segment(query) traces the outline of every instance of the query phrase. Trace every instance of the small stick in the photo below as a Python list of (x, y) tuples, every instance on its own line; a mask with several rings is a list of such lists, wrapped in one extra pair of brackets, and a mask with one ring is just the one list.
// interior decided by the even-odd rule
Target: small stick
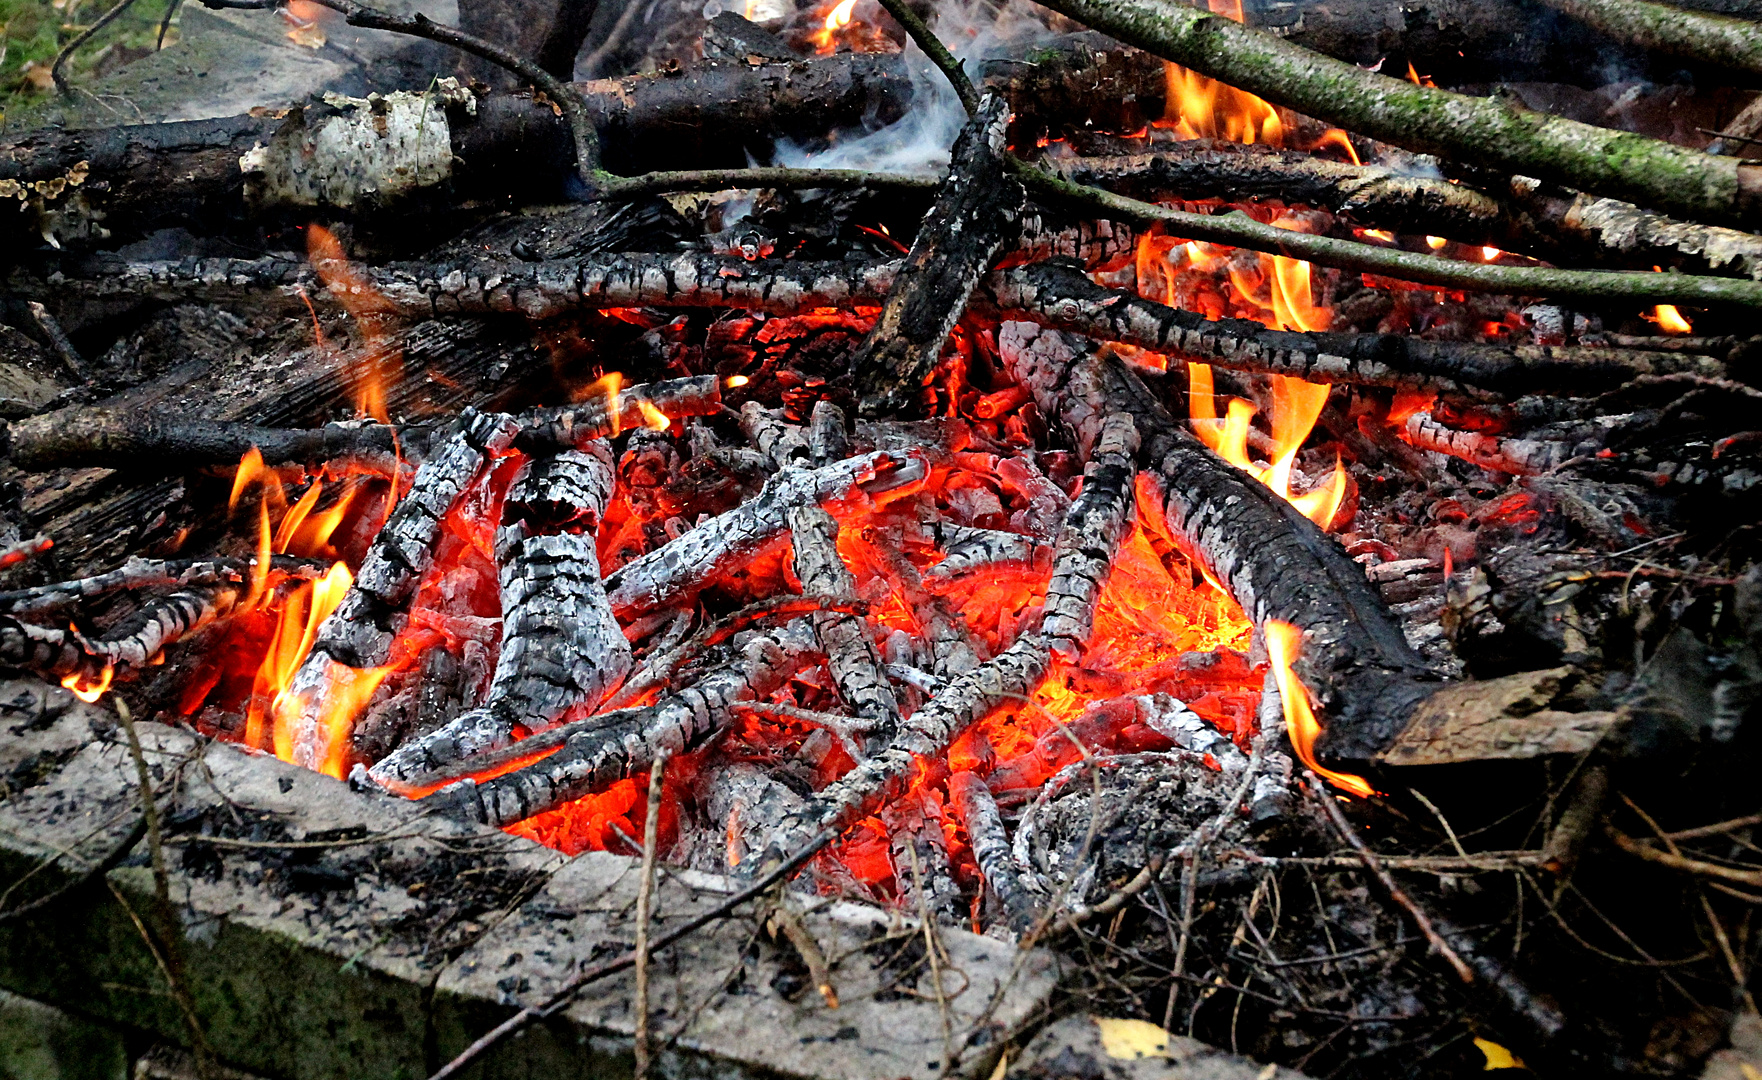
[(54, 541), (46, 536), (37, 537), (11, 545), (0, 551), (0, 568), (10, 567), (51, 549)]
[(844, 189), (865, 187), (904, 191), (936, 191), (944, 178), (941, 174), (916, 175), (849, 169), (822, 169), (771, 167), (689, 170), (651, 172), (635, 177), (610, 180), (603, 187), (605, 198), (628, 198), (683, 191), (719, 191), (735, 189), (800, 189), (813, 188)]
[(880, 0), (881, 4), (906, 31), (947, 78), (958, 96), (966, 113), (971, 116), (976, 112), (979, 102), (979, 95), (960, 63), (910, 7), (902, 0)]
[(912, 870), (916, 897), (936, 1001), (938, 1005), (943, 1034), (943, 1049), (939, 1073), (947, 1076), (952, 1060), (952, 1025), (945, 993), (942, 984), (938, 942), (934, 932), (934, 922), (928, 907), (915, 839), (909, 839), (906, 846)]
[[(53, 350), (72, 376), (82, 383), (91, 382), (91, 369), (52, 314), (40, 302), (30, 301), (27, 305), (35, 321), (49, 340)], [(126, 7), (128, 0), (118, 7)]]
[(649, 771), (647, 813), (645, 818), (641, 878), (636, 908), (635, 976), (636, 1012), (634, 1047), (636, 1080), (644, 1080), (650, 1069), (649, 995), (648, 967), (649, 957), (649, 925), (653, 896), (659, 814), (667, 752), (662, 750), (656, 757)]
[(143, 818), (145, 823), (156, 893), (161, 903), (169, 908), (170, 900), (169, 879), (167, 873), (154, 791), (150, 774), (130, 709), (120, 697), (113, 697), (115, 708), (125, 730), (137, 774)]
[[(480, 1038), (431, 1076), (428, 1080), (445, 1080), (456, 1075), (473, 1061), (511, 1035), (537, 1020), (546, 1018), (562, 1010), (581, 988), (635, 966), (634, 950), (621, 957), (594, 965), (577, 973), (540, 1006), (527, 1006)], [(674, 944), (712, 922), (725, 917), (738, 907), (765, 894), (775, 885), (791, 876), (837, 836), (836, 832), (828, 828), (815, 835), (779, 866), (708, 911), (690, 919), (652, 941), (647, 949), (650, 955)]]
[[(70, 93), (70, 88), (67, 82), (63, 69), (70, 56), (102, 29), (122, 14), (133, 4), (135, 0), (121, 0), (83, 32), (67, 44), (57, 55), (51, 66), (51, 74), (52, 80), (58, 91), (64, 95)], [(35, 309), (40, 306), (32, 302), (31, 307)]]
[(1435, 928), (1430, 918), (1400, 887), (1382, 865), (1377, 856), (1353, 829), (1320, 780), (1313, 772), (1309, 776), (1311, 792), (1323, 807), (1336, 830), (1353, 848), (1365, 865), (1379, 880), (1395, 902), (1405, 910), (1437, 953), (1447, 961), (1466, 985), (1475, 982), (1474, 972)]

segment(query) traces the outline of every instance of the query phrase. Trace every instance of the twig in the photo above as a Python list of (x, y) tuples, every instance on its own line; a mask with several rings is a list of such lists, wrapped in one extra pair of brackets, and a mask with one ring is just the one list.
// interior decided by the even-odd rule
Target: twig
[(1122, 196), (1055, 176), (1011, 157), (1010, 166), (1035, 195), (1084, 205), (1118, 220), (1165, 224), (1172, 235), (1293, 257), (1321, 265), (1388, 276), (1414, 282), (1471, 291), (1603, 301), (1697, 305), (1726, 304), (1762, 308), (1762, 282), (1634, 271), (1587, 271), (1472, 263), (1289, 230), (1259, 223), (1238, 210), (1215, 216), (1172, 209)]
[(1661, 839), (1676, 840), (1693, 839), (1713, 835), (1719, 835), (1762, 824), (1762, 813), (1732, 819), (1710, 825), (1662, 834)]
[(27, 305), (35, 321), (49, 339), (52, 349), (72, 376), (83, 383), (91, 382), (91, 369), (52, 314), (40, 302), (30, 301)]
[(598, 76), (599, 66), (622, 44), (622, 40), (638, 14), (645, 5), (643, 0), (624, 0), (623, 9), (602, 43), (582, 61), (580, 68), (585, 78), (594, 78)]
[(107, 11), (89, 27), (71, 41), (58, 53), (51, 66), (51, 77), (58, 91), (64, 95), (70, 93), (70, 88), (67, 82), (63, 69), (70, 56), (97, 33), (127, 10), (135, 0), (120, 0), (117, 4)]
[(1354, 849), (1367, 868), (1378, 878), (1393, 900), (1407, 912), (1435, 951), (1450, 964), (1465, 984), (1472, 984), (1475, 980), (1474, 972), (1434, 927), (1431, 918), (1400, 887), (1380, 862), (1377, 856), (1353, 829), (1318, 776), (1310, 772), (1309, 783), (1312, 794), (1324, 809), (1335, 828)]
[(1644, 49), (1753, 74), (1762, 73), (1762, 26), (1747, 20), (1688, 10), (1681, 6), (1638, 0), (1541, 0), (1546, 5), (1615, 39)]
[(979, 102), (979, 94), (958, 60), (940, 41), (916, 13), (902, 0), (879, 0), (882, 5), (942, 72), (953, 87), (966, 113), (971, 116), (976, 112)]
[(946, 995), (942, 984), (939, 943), (934, 932), (934, 921), (929, 911), (915, 840), (908, 840), (906, 847), (912, 871), (922, 931), (943, 1033), (943, 1045), (939, 1075), (947, 1076), (953, 1057), (953, 1031)]
[(664, 774), (668, 753), (664, 750), (657, 754), (649, 772), (647, 811), (645, 819), (640, 885), (636, 904), (635, 981), (636, 1011), (634, 1046), (636, 1080), (644, 1080), (650, 1069), (649, 995), (648, 967), (649, 955), (649, 927), (653, 897), (658, 825)]
[(1621, 850), (1649, 862), (1704, 878), (1713, 878), (1753, 888), (1762, 888), (1762, 870), (1744, 870), (1686, 857), (1672, 851), (1662, 851), (1627, 835), (1612, 824), (1606, 824), (1605, 832)]
[[(431, 1076), (429, 1080), (442, 1080), (454, 1076), (488, 1050), (533, 1022), (553, 1015), (567, 1005), (581, 988), (635, 966), (634, 951), (619, 958), (594, 965), (577, 973), (540, 1006), (527, 1006), (477, 1040)], [(651, 942), (647, 951), (650, 956), (674, 944), (712, 922), (725, 917), (738, 907), (764, 895), (772, 886), (790, 877), (836, 837), (836, 833), (829, 829), (816, 835), (782, 863), (749, 886), (707, 911), (684, 922)]]
[(446, 44), (505, 68), (539, 88), (565, 115), (573, 137), (578, 175), (590, 194), (597, 194), (605, 178), (600, 171), (598, 136), (584, 99), (573, 87), (532, 61), (491, 42), (450, 26), (436, 23), (420, 13), (410, 16), (399, 16), (362, 5), (352, 0), (315, 0), (318, 4), (341, 13), (349, 25), (410, 35)]
[(182, 0), (169, 0), (158, 30), (155, 45), (156, 50), (163, 49), (166, 36), (174, 16), (181, 5)]
[(129, 706), (119, 697), (113, 697), (116, 712), (122, 721), (137, 774), (143, 818), (145, 824), (156, 893), (161, 904), (170, 906), (169, 880), (167, 872), (153, 785), (150, 774)]
[(757, 167), (741, 169), (713, 169), (652, 172), (633, 177), (606, 180), (601, 188), (604, 199), (629, 198), (681, 191), (712, 191), (758, 189), (841, 189), (867, 187), (882, 189), (935, 191), (942, 180), (942, 176), (876, 172), (864, 170)]

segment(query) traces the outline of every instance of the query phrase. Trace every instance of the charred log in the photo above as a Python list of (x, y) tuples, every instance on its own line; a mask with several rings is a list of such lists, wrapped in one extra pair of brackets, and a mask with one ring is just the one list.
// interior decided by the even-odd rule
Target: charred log
[(1007, 172), (1003, 158), (1008, 105), (1000, 96), (985, 96), (954, 146), (950, 174), (917, 232), (909, 254), (895, 277), (876, 325), (855, 353), (852, 365), (861, 414), (871, 417), (893, 415), (910, 408), (973, 291), (1015, 229), (1025, 195), (1019, 182)]
[[(877, 752), (891, 741), (900, 721), (900, 710), (866, 618), (845, 612), (821, 611), (810, 617), (840, 697), (857, 717), (870, 723), (867, 740), (869, 752)], [(801, 506), (787, 512), (793, 544), (795, 573), (805, 592), (853, 602), (857, 599), (857, 582), (837, 550), (838, 521), (817, 506)]]
[(390, 465), (399, 448), (398, 432), (393, 427), (370, 422), (331, 423), (316, 429), (281, 429), (242, 423), (184, 418), (78, 406), (12, 423), (3, 432), (6, 457), (24, 471), (100, 467), (139, 473), (179, 473), (216, 465), (236, 464), (245, 452), (255, 446), (268, 464), (320, 465), (342, 459), (368, 457)]
[[(226, 558), (187, 560), (156, 560), (136, 557), (116, 570), (93, 576), (0, 593), (0, 611), (13, 615), (34, 614), (57, 610), (116, 591), (156, 587), (168, 587), (185, 590), (197, 587), (244, 584), (252, 573), (253, 560)], [(314, 577), (326, 568), (321, 562), (290, 556), (272, 556), (271, 571)]]
[(107, 683), (111, 672), (118, 668), (141, 669), (162, 653), (163, 649), (213, 622), (229, 616), (245, 591), (240, 585), (225, 584), (184, 590), (159, 598), (102, 635), (89, 638), (72, 628), (60, 629), (23, 622), (10, 615), (0, 615), (0, 665), (22, 668), (53, 678), (72, 676), (87, 684)]
[(1024, 931), (1032, 921), (1036, 907), (1033, 898), (1022, 885), (1014, 863), (1011, 846), (994, 799), (984, 780), (975, 773), (964, 771), (953, 775), (949, 782), (949, 791), (954, 807), (966, 830), (973, 854), (987, 885), (998, 901), (1007, 924), (1017, 932)]
[(1093, 627), (1094, 608), (1120, 542), (1131, 526), (1133, 507), (1132, 481), (1136, 471), (1133, 465), (1140, 441), (1129, 414), (1116, 413), (1103, 419), (1084, 473), (1082, 490), (1066, 516), (1044, 602), (1042, 630), (1053, 656), (1074, 661), (1084, 650)]

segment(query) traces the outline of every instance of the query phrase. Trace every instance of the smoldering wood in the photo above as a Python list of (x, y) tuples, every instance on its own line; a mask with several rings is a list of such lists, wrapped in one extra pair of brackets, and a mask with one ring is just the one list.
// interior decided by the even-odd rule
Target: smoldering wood
[(1019, 182), (1005, 170), (1004, 158), (1008, 104), (992, 93), (984, 97), (953, 147), (950, 171), (893, 282), (875, 325), (850, 361), (861, 414), (868, 417), (893, 415), (912, 408), (969, 296), (1018, 225), (1025, 194)]
[(112, 669), (142, 669), (170, 645), (233, 613), (245, 589), (233, 583), (181, 590), (153, 600), (99, 636), (86, 636), (71, 628), (46, 627), (20, 620), (11, 615), (0, 615), (0, 664), (29, 670), (47, 677), (75, 676), (89, 683), (103, 678)]
[(953, 806), (966, 830), (973, 854), (987, 885), (998, 901), (1007, 925), (1017, 933), (1025, 931), (1035, 918), (1036, 903), (1023, 887), (1015, 867), (1010, 843), (995, 800), (983, 778), (969, 770), (951, 775), (948, 787)]
[(714, 374), (682, 378), (626, 387), (570, 405), (542, 408), (520, 415), (514, 445), (523, 451), (539, 453), (580, 446), (650, 424), (649, 410), (670, 420), (715, 414), (721, 407), (720, 381)]
[(632, 650), (605, 597), (596, 550), (597, 525), (616, 482), (610, 449), (596, 441), (583, 450), (567, 450), (528, 461), (516, 475), (503, 502), (503, 518), (495, 540), (502, 608), (502, 639), (491, 687), (484, 702), (441, 728), (403, 744), (372, 767), (368, 774), (382, 786), (402, 792), (426, 786), (447, 766), (511, 744), (517, 725), (537, 731), (553, 726), (572, 709), (595, 710), (631, 670)]
[(787, 815), (802, 806), (802, 796), (761, 769), (747, 762), (733, 762), (722, 768), (702, 770), (699, 775), (698, 798), (711, 822), (720, 826), (727, 839), (723, 867), (731, 870), (746, 854), (751, 837), (763, 837)]
[(815, 794), (803, 810), (790, 816), (766, 841), (760, 852), (742, 863), (737, 873), (749, 877), (765, 873), (769, 866), (784, 860), (805, 841), (825, 829), (842, 830), (900, 791), (911, 776), (914, 762), (920, 757), (939, 757), (958, 733), (1001, 706), (1027, 696), (1044, 673), (1051, 659), (1046, 643), (1035, 634), (1022, 637), (997, 656), (950, 680), (943, 690), (902, 721), (894, 741)]
[(809, 433), (809, 447), (811, 459), (816, 466), (822, 466), (849, 456), (851, 451), (849, 436), (846, 427), (846, 418), (843, 410), (828, 400), (823, 398), (815, 402), (810, 416)]
[(1031, 388), (1045, 415), (1068, 426), (1080, 447), (1095, 442), (1103, 419), (1113, 412), (1129, 412), (1139, 433), (1154, 502), (1162, 511), (1142, 523), (1212, 573), (1259, 627), (1269, 618), (1290, 622), (1304, 631), (1303, 648), (1294, 670), (1316, 697), (1327, 725), (1317, 746), (1325, 761), (1364, 763), (1399, 733), (1418, 704), (1442, 684), (1408, 643), (1397, 620), (1366, 579), (1362, 567), (1291, 505), (1245, 473), (1225, 463), (1174, 421), (1160, 401), (1116, 358), (1068, 335), (1023, 329), (1007, 348), (1000, 334), (1000, 353), (1014, 375)]
[(739, 416), (741, 430), (756, 449), (768, 459), (774, 468), (779, 469), (807, 462), (813, 457), (809, 434), (801, 425), (789, 423), (757, 401), (748, 401), (742, 405)]
[(1404, 428), (1408, 443), (1419, 449), (1443, 453), (1493, 471), (1526, 476), (1549, 473), (1567, 462), (1602, 450), (1607, 442), (1607, 431), (1587, 439), (1551, 439), (1500, 436), (1456, 429), (1439, 422), (1428, 412), (1418, 412), (1409, 417)]
[(1677, 371), (1712, 373), (1723, 366), (1711, 357), (1631, 350), (1428, 341), (1395, 334), (1301, 333), (1271, 330), (1258, 323), (1233, 319), (1213, 320), (1138, 297), (1135, 292), (1098, 286), (1072, 265), (1048, 262), (1008, 269), (993, 276), (982, 287), (980, 310), (1189, 360), (1247, 372), (1284, 374), (1309, 381), (1410, 387), (1461, 396), (1506, 398), (1551, 391), (1587, 393), (1615, 387), (1640, 376)]
[(464, 780), (421, 801), (438, 812), (499, 826), (523, 820), (647, 769), (659, 752), (675, 755), (693, 749), (721, 731), (729, 718), (731, 704), (765, 696), (785, 682), (818, 647), (805, 620), (798, 620), (774, 631), (756, 632), (738, 645), (736, 659), (687, 689), (670, 695), (652, 706), (598, 719), (606, 722), (575, 732), (561, 748), (538, 762), (479, 784)]
[(907, 454), (879, 451), (813, 469), (792, 466), (773, 475), (757, 496), (628, 563), (607, 577), (606, 586), (614, 609), (627, 618), (670, 607), (710, 585), (719, 574), (785, 541), (790, 508), (838, 502), (872, 493), (877, 494), (920, 482), (928, 474), (920, 459)]
[(1130, 415), (1117, 412), (1103, 419), (1084, 471), (1082, 491), (1072, 503), (1061, 531), (1043, 606), (1042, 634), (1053, 656), (1073, 662), (1085, 651), (1093, 627), (1094, 607), (1111, 569), (1118, 545), (1131, 526), (1134, 507), (1133, 480), (1136, 473), (1134, 462), (1140, 441)]
[(1017, 568), (1030, 572), (1050, 572), (1056, 542), (1050, 543), (1032, 535), (937, 522), (926, 524), (925, 530), (934, 545), (946, 556), (924, 573), (926, 579), (952, 579), (971, 573), (1006, 568)]
[[(167, 560), (136, 557), (115, 570), (77, 579), (0, 592), (0, 611), (13, 615), (40, 614), (65, 608), (117, 591), (150, 588), (173, 588), (180, 589), (247, 582), (255, 564), (255, 559), (226, 558)], [(284, 555), (272, 555), (269, 569), (273, 572), (309, 578), (315, 578), (327, 568), (322, 561)]]
[(384, 665), (418, 579), (431, 560), (442, 517), (481, 468), (488, 454), (507, 448), (518, 429), (509, 416), (466, 409), (457, 422), (453, 433), (417, 471), (411, 486), (374, 539), (351, 586), (336, 610), (318, 627), (311, 650), (288, 687), (301, 705), (291, 724), (294, 763), (317, 769), (327, 757), (329, 733), (322, 720), (331, 707), (332, 695), (344, 691), (336, 677), (339, 670), (357, 672)]
[(1521, 177), (1508, 178), (1500, 196), (1519, 211), (1523, 219), (1546, 234), (1562, 259), (1568, 256), (1596, 265), (1645, 269), (1658, 265), (1685, 272), (1762, 280), (1762, 236), (1736, 229), (1703, 224), (1659, 214), (1618, 199), (1590, 195)]
[(214, 465), (235, 465), (246, 451), (256, 446), (267, 464), (319, 465), (341, 459), (363, 457), (388, 461), (399, 451), (399, 433), (394, 427), (367, 421), (330, 423), (313, 429), (271, 428), (248, 423), (219, 421), (100, 407), (73, 406), (11, 423), (0, 431), (6, 457), (23, 471), (100, 467), (139, 473), (179, 473)]
[[(820, 611), (810, 618), (840, 697), (856, 716), (871, 723), (866, 739), (869, 753), (877, 751), (889, 744), (900, 722), (900, 709), (874, 641), (874, 632), (864, 617), (842, 612)], [(805, 593), (827, 595), (850, 603), (858, 599), (856, 579), (841, 558), (836, 544), (839, 526), (833, 516), (817, 506), (800, 506), (789, 509), (787, 518), (792, 540), (795, 573)]]

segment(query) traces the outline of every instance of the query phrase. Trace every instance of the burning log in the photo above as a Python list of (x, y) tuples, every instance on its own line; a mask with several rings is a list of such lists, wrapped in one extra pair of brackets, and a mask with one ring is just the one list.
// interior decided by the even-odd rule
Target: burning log
[(755, 498), (619, 568), (605, 579), (613, 609), (629, 618), (673, 606), (711, 584), (717, 575), (781, 544), (787, 538), (789, 510), (797, 507), (887, 500), (911, 493), (927, 476), (928, 467), (921, 455), (880, 451), (813, 469), (796, 466), (778, 471)]
[(944, 552), (945, 557), (924, 574), (927, 579), (951, 579), (967, 574), (984, 571), (994, 571), (1008, 567), (1037, 573), (1050, 570), (1055, 545), (1030, 535), (935, 522), (926, 529), (935, 538), (933, 544)]
[[(809, 617), (840, 696), (855, 716), (871, 724), (866, 738), (870, 752), (878, 752), (892, 740), (900, 721), (900, 710), (866, 619), (855, 614), (822, 610)], [(857, 601), (857, 581), (840, 557), (837, 546), (838, 522), (818, 506), (797, 506), (788, 511), (788, 522), (793, 542), (795, 572), (804, 592), (850, 602)]]
[(169, 645), (232, 613), (247, 589), (237, 584), (219, 584), (211, 586), (181, 590), (153, 601), (115, 627), (101, 635), (91, 638), (71, 628), (63, 630), (26, 623), (10, 615), (0, 615), (0, 663), (63, 679), (63, 683), (94, 698), (109, 686), (115, 668), (144, 668)]
[(722, 406), (719, 380), (714, 376), (696, 376), (627, 387), (615, 386), (607, 393), (573, 405), (537, 409), (520, 417), (515, 447), (530, 453), (556, 452), (615, 435), (622, 431), (657, 426), (664, 428), (674, 419), (715, 414)]
[[(0, 593), (0, 611), (13, 615), (42, 613), (56, 610), (116, 591), (154, 587), (190, 588), (245, 583), (253, 570), (254, 560), (222, 558), (181, 560), (155, 560), (136, 557), (116, 570), (88, 577)], [(324, 568), (316, 561), (284, 555), (272, 556), (270, 567), (272, 571), (303, 576), (314, 576)]]
[(587, 719), (573, 726), (561, 748), (533, 764), (482, 783), (466, 781), (447, 787), (422, 801), (436, 811), (498, 826), (523, 820), (645, 770), (659, 752), (675, 755), (702, 745), (724, 728), (736, 703), (762, 698), (784, 683), (818, 647), (805, 620), (796, 620), (777, 630), (753, 633), (738, 645), (738, 659), (709, 674), (688, 689), (669, 695), (655, 705)]
[(1117, 413), (1103, 418), (1084, 473), (1082, 490), (1066, 517), (1043, 609), (1042, 633), (1053, 656), (1070, 661), (1079, 658), (1092, 630), (1095, 604), (1109, 573), (1114, 553), (1132, 522), (1133, 500), (1132, 495), (1133, 461), (1140, 443), (1130, 415)]
[(373, 780), (386, 788), (406, 792), (429, 785), (429, 777), (452, 764), (511, 744), (516, 726), (543, 731), (574, 708), (592, 712), (629, 673), (632, 651), (607, 602), (595, 548), (598, 524), (613, 489), (614, 475), (609, 449), (596, 440), (583, 451), (569, 450), (527, 462), (517, 475), (503, 503), (503, 520), (496, 539), (502, 599), (502, 643), (488, 697), (482, 705), (423, 737), (404, 744), (369, 770)]
[(1529, 476), (1550, 472), (1571, 460), (1595, 453), (1605, 446), (1607, 432), (1601, 432), (1587, 439), (1562, 439), (1512, 438), (1454, 429), (1437, 421), (1429, 412), (1418, 412), (1409, 417), (1405, 429), (1408, 441), (1417, 448), (1448, 454), (1493, 471)]
[(909, 254), (895, 277), (876, 324), (851, 361), (863, 416), (891, 415), (909, 407), (939, 357), (943, 345), (973, 291), (1017, 226), (1025, 195), (1019, 182), (1006, 174), (1003, 157), (1009, 108), (1002, 98), (992, 94), (982, 98), (955, 146), (949, 175), (917, 233)]

